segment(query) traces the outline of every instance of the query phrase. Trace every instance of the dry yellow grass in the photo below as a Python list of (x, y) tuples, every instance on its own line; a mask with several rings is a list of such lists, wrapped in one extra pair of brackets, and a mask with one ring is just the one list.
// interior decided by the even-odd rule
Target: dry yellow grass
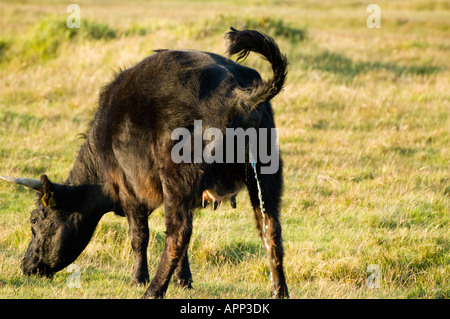
[[(368, 15), (365, 1), (278, 1), (221, 2), (179, 1), (96, 4), (80, 0), (82, 20), (92, 22), (70, 40), (60, 33), (58, 23), (67, 17), (66, 4), (54, 3), (0, 2), (0, 175), (35, 177), (46, 172), (52, 180), (61, 181), (67, 176), (81, 142), (76, 135), (85, 132), (94, 113), (99, 89), (111, 79), (114, 70), (132, 65), (159, 48), (192, 48), (223, 54), (225, 50), (223, 35), (232, 22), (237, 28), (249, 24), (273, 35), (290, 60), (288, 85), (273, 102), (285, 166), (285, 190), (282, 215), (286, 274), (292, 298), (450, 298), (450, 255), (449, 220), (450, 198), (450, 70), (450, 9), (446, 1), (415, 0), (402, 2), (380, 1), (382, 24), (381, 29), (368, 29), (365, 23)], [(132, 258), (126, 220), (111, 214), (102, 219), (91, 242), (76, 262), (81, 268), (81, 289), (69, 289), (65, 283), (70, 274), (63, 270), (52, 280), (23, 277), (18, 266), (30, 238), (28, 215), (33, 206), (33, 193), (20, 188), (0, 183), (0, 298), (138, 298), (146, 289), (129, 286)], [(238, 196), (238, 209), (205, 210), (197, 212), (190, 249), (195, 291), (183, 291), (170, 286), (167, 298), (269, 298), (268, 267), (246, 194)], [(159, 209), (150, 218), (151, 235), (149, 248), (150, 274), (155, 274), (164, 240), (163, 210)], [(367, 267), (372, 264), (380, 266), (381, 288), (372, 290), (367, 285)], [(40, 51), (45, 44), (33, 42), (34, 36), (48, 32), (47, 40), (58, 44), (48, 57)], [(244, 63), (269, 76), (270, 66), (256, 56)], [(100, 39), (88, 38), (96, 30), (103, 30)], [(106, 36), (110, 29), (116, 33), (111, 39)]]

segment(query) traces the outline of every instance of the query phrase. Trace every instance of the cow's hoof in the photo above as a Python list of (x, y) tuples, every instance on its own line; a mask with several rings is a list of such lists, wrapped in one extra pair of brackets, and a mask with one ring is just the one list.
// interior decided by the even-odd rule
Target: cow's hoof
[(289, 296), (288, 289), (286, 285), (284, 285), (284, 286), (272, 289), (272, 297), (275, 299), (287, 299), (291, 298)]
[(163, 299), (164, 297), (164, 293), (162, 293), (152, 292), (149, 288), (142, 297), (142, 299)]
[(143, 286), (148, 284), (149, 283), (149, 279), (148, 277), (145, 279), (141, 279), (135, 278), (131, 280), (131, 286)]
[(183, 279), (179, 278), (180, 279), (174, 280), (174, 285), (175, 285), (184, 289), (193, 289), (192, 284), (193, 280), (191, 278), (187, 279)]
[(131, 281), (131, 285), (133, 286), (137, 286), (146, 285), (150, 282), (149, 277), (148, 271), (146, 272), (144, 271), (140, 274), (136, 273), (132, 274)]

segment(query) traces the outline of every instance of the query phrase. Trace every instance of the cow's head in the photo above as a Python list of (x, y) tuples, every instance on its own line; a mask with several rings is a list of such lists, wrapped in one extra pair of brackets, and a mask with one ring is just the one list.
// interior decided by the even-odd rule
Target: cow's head
[(36, 207), (31, 213), (30, 220), (32, 237), (22, 261), (22, 271), (28, 275), (35, 274), (50, 277), (56, 272), (64, 268), (73, 262), (86, 247), (100, 219), (104, 213), (113, 209), (113, 204), (108, 198), (104, 196), (100, 185), (70, 186), (51, 182), (45, 174), (38, 180), (17, 178), (1, 177), (2, 179), (31, 188), (36, 190)]

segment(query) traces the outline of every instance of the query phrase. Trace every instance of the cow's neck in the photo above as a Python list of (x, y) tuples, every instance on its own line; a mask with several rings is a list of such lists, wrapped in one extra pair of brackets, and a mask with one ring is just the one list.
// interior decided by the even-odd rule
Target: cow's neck
[(102, 185), (104, 180), (101, 172), (101, 168), (99, 159), (95, 147), (91, 142), (89, 136), (86, 139), (79, 152), (74, 165), (69, 175), (64, 184), (77, 186), (80, 185)]
[(91, 142), (88, 135), (79, 152), (74, 165), (68, 177), (64, 183), (65, 185), (69, 185), (77, 188), (81, 191), (85, 191), (89, 193), (84, 197), (92, 199), (92, 195), (95, 195), (95, 201), (98, 205), (98, 211), (94, 213), (102, 215), (114, 209), (114, 203), (109, 197), (105, 195), (102, 189), (104, 180), (100, 164), (101, 166), (95, 147)]

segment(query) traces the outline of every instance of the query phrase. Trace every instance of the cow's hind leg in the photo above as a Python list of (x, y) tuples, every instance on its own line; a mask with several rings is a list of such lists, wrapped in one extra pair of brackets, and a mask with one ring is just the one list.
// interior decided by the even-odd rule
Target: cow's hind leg
[(282, 187), (281, 170), (274, 174), (258, 175), (263, 201), (264, 212), (262, 214), (258, 188), (255, 177), (250, 173), (247, 184), (250, 197), (254, 210), (256, 221), (265, 250), (269, 260), (269, 265), (271, 273), (272, 286), (272, 295), (276, 298), (289, 298), (289, 295), (284, 273), (283, 264), (283, 251), (281, 229), (281, 225), (279, 221), (279, 211)]
[(165, 212), (166, 234), (165, 245), (157, 272), (150, 285), (143, 297), (146, 298), (163, 298), (168, 286), (171, 276), (186, 254), (192, 231), (192, 219), (193, 219), (191, 199), (188, 194), (186, 197), (181, 194), (185, 194), (178, 189), (177, 186), (167, 182), (163, 180), (164, 206)]

